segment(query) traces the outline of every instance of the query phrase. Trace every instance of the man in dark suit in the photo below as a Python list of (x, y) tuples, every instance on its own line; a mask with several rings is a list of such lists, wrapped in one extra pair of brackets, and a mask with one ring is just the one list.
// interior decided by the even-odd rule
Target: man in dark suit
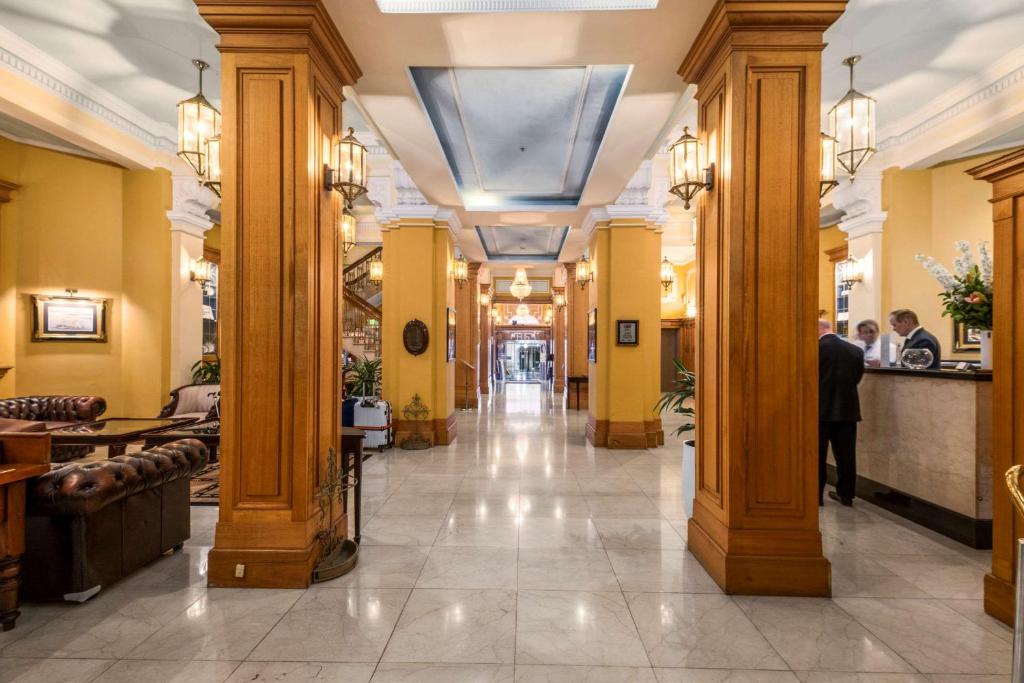
[(895, 332), (906, 339), (899, 353), (907, 349), (927, 349), (932, 352), (933, 360), (928, 369), (941, 369), (941, 347), (936, 337), (922, 327), (915, 312), (909, 309), (897, 309), (892, 312), (889, 317), (890, 324)]
[(857, 386), (864, 373), (864, 353), (860, 348), (841, 339), (833, 333), (831, 323), (825, 320), (819, 320), (819, 505), (821, 504), (826, 481), (826, 464), (828, 449), (831, 443), (837, 471), (836, 491), (829, 491), (829, 497), (845, 506), (852, 506), (855, 493), (856, 473), (856, 446), (857, 424), (861, 419)]

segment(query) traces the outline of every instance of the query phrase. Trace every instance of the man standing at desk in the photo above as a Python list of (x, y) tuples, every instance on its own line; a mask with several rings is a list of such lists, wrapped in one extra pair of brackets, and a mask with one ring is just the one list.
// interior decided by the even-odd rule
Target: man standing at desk
[(829, 491), (829, 497), (845, 506), (852, 506), (855, 494), (856, 474), (856, 448), (857, 424), (861, 419), (857, 386), (864, 374), (864, 353), (860, 348), (841, 339), (833, 333), (831, 322), (819, 319), (819, 505), (821, 505), (826, 481), (826, 465), (828, 449), (831, 443), (837, 471), (836, 491)]
[(922, 327), (915, 312), (909, 309), (898, 309), (891, 312), (889, 318), (890, 324), (895, 332), (906, 338), (899, 352), (909, 349), (926, 349), (930, 351), (933, 359), (929, 369), (941, 369), (941, 347), (936, 337)]

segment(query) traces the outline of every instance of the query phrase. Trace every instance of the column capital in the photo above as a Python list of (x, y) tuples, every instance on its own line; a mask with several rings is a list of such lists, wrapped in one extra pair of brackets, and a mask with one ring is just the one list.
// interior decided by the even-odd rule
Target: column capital
[(165, 214), (171, 222), (170, 230), (183, 232), (202, 238), (206, 232), (213, 227), (214, 221), (210, 219), (208, 212), (218, 206), (218, 199), (212, 191), (202, 185), (191, 169), (177, 169), (172, 174), (172, 209)]
[[(788, 49), (810, 49), (821, 51), (824, 47), (821, 34), (836, 21), (846, 8), (847, 0), (823, 0), (819, 2), (772, 0), (753, 2), (746, 0), (719, 0), (712, 9), (677, 73), (688, 83), (698, 83), (714, 66), (720, 53), (751, 49), (760, 45), (785, 42)], [(787, 29), (784, 37), (768, 37), (772, 34), (778, 35), (778, 29)], [(747, 34), (746, 39), (738, 39), (738, 34)]]

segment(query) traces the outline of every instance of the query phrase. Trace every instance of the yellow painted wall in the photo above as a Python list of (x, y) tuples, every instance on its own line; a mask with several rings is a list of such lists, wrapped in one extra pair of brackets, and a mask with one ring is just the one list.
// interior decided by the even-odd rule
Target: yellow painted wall
[[(154, 416), (166, 399), (169, 356), (169, 231), (165, 213), (170, 207), (171, 180), (167, 171), (128, 171), (109, 164), (24, 145), (0, 138), (0, 178), (22, 185), (13, 201), (3, 207), (0, 222), (0, 327), (6, 331), (0, 344), (0, 365), (14, 364), (15, 369), (0, 385), (0, 395), (61, 394), (96, 394), (108, 399), (108, 415)], [(63, 294), (66, 288), (78, 289), (78, 295), (108, 298), (108, 343), (32, 342), (32, 294)]]
[[(940, 286), (914, 258), (919, 252), (932, 256), (951, 269), (956, 254), (954, 243), (962, 239), (975, 244), (982, 239), (991, 243), (993, 232), (989, 186), (966, 175), (965, 170), (996, 157), (998, 153), (954, 161), (924, 170), (888, 169), (883, 176), (883, 209), (888, 213), (883, 234), (882, 310), (885, 314), (895, 308), (909, 308), (916, 311), (922, 324), (939, 338), (945, 358), (952, 358), (952, 322), (941, 315)], [(957, 359), (977, 358), (977, 354), (956, 354)], [(887, 321), (880, 321), (888, 331)]]
[(827, 252), (846, 243), (846, 236), (836, 225), (819, 231), (819, 309), (826, 311), (825, 318), (834, 322), (835, 313), (834, 266)]
[(221, 225), (218, 223), (205, 233), (204, 238), (204, 247), (220, 251), (221, 247), (221, 236), (222, 234)]

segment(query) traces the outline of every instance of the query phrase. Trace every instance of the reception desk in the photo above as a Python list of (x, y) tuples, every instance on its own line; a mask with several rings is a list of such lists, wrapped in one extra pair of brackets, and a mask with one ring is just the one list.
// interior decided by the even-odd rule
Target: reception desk
[(859, 425), (857, 459), (858, 471), (857, 494), (861, 498), (973, 547), (990, 549), (992, 540), (992, 373), (969, 373), (953, 371), (868, 368), (859, 388), (863, 422)]

